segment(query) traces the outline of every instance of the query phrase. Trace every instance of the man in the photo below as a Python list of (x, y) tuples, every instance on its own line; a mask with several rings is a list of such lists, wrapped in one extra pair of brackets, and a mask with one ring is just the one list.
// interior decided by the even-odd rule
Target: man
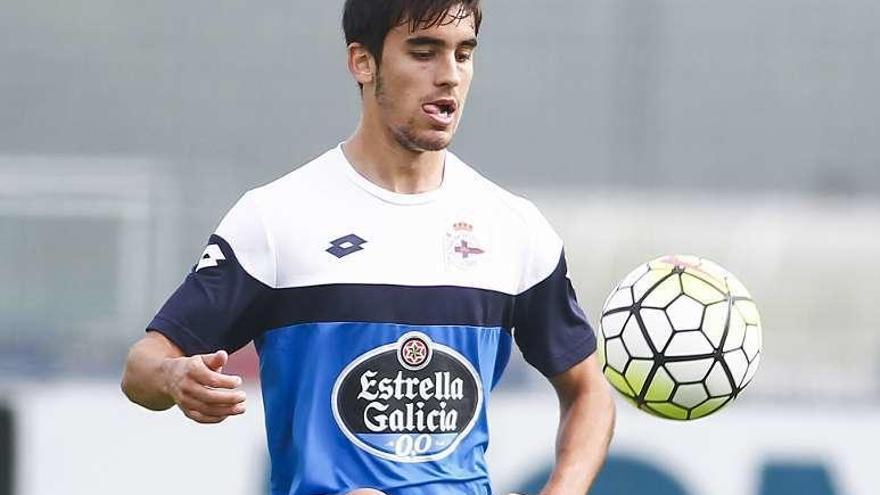
[(221, 373), (228, 355), (253, 340), (259, 353), (269, 448), (272, 462), (272, 494), (491, 494), (484, 454), (488, 444), (486, 408), (489, 394), (506, 366), (513, 338), (529, 362), (550, 379), (560, 398), (561, 414), (556, 466), (544, 494), (584, 494), (604, 460), (613, 424), (613, 405), (594, 356), (595, 337), (576, 301), (568, 276), (561, 241), (531, 203), (501, 190), (446, 150), (459, 123), (473, 74), (473, 60), (481, 17), (479, 0), (347, 0), (343, 21), (348, 47), (348, 67), (362, 92), (362, 118), (349, 140), (279, 180), (246, 193), (221, 222), (197, 265), (149, 325), (147, 335), (131, 348), (122, 387), (131, 400), (156, 411), (178, 405), (191, 420), (212, 424), (246, 410), (240, 378)]

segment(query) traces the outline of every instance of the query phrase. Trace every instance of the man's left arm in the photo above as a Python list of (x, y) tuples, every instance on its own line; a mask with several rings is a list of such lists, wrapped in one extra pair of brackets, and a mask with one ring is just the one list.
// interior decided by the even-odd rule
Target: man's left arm
[(599, 367), (595, 334), (578, 302), (570, 277), (562, 240), (533, 204), (529, 203), (525, 214), (531, 239), (520, 286), (524, 289), (516, 295), (513, 318), (513, 336), (525, 360), (551, 381), (558, 395), (560, 406), (560, 420), (556, 443), (556, 465), (541, 495), (585, 495), (604, 462), (612, 434), (615, 412), (608, 385)]
[(604, 462), (613, 432), (615, 420), (615, 406), (601, 370), (595, 353), (550, 380), (558, 395), (560, 407), (560, 420), (556, 444), (556, 464), (548, 482), (540, 495), (585, 495), (592, 484)]

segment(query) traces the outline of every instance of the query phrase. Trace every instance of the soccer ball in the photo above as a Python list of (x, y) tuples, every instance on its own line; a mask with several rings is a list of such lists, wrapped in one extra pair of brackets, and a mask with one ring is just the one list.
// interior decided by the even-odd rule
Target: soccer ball
[(614, 388), (640, 409), (661, 417), (679, 420), (698, 419), (717, 411), (738, 396), (753, 378), (759, 364), (762, 348), (761, 324), (757, 308), (746, 288), (731, 274), (714, 262), (694, 256), (671, 255), (658, 258), (636, 268), (611, 292), (603, 307), (599, 335), (599, 354), (604, 374)]

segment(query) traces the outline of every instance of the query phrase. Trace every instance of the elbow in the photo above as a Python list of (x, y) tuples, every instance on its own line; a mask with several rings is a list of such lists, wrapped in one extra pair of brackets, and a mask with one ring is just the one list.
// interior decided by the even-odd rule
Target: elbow
[(605, 387), (602, 402), (603, 402), (605, 414), (604, 415), (607, 419), (607, 446), (609, 446), (613, 438), (615, 430), (617, 418), (617, 414), (616, 405), (612, 395), (607, 387)]
[(150, 394), (147, 378), (143, 376), (144, 370), (139, 368), (136, 362), (137, 358), (133, 348), (127, 357), (120, 383), (120, 388), (122, 392), (128, 400), (147, 409), (154, 411), (159, 411), (166, 410), (174, 405), (173, 401), (163, 400), (154, 393)]
[(120, 388), (122, 392), (130, 401), (134, 402), (133, 394), (132, 389), (132, 381), (130, 376), (131, 372), (131, 365), (132, 355), (130, 351), (126, 358), (126, 360), (123, 368), (122, 375), (120, 382)]
[(132, 402), (140, 404), (140, 403), (137, 399), (136, 385), (137, 381), (135, 378), (135, 365), (136, 357), (135, 352), (137, 347), (136, 343), (129, 351), (124, 364), (120, 385), (121, 390), (128, 400)]
[(168, 409), (175, 404), (163, 401), (151, 400), (145, 395), (139, 391), (133, 380), (124, 375), (121, 381), (120, 386), (122, 392), (129, 401), (140, 406), (152, 411), (163, 411)]
[(125, 365), (120, 383), (120, 388), (125, 397), (130, 401), (141, 406), (148, 407), (148, 405), (143, 403), (143, 401), (139, 399), (139, 395), (136, 389), (136, 380), (134, 379), (131, 360), (131, 355), (129, 355)]
[(608, 441), (609, 445), (614, 435), (617, 419), (616, 405), (609, 395), (609, 407), (608, 405), (610, 419), (609, 423), (608, 436)]
[(128, 400), (132, 402), (137, 403), (136, 397), (133, 388), (131, 379), (129, 373), (128, 365), (124, 369), (122, 378), (120, 382), (120, 388), (122, 392)]

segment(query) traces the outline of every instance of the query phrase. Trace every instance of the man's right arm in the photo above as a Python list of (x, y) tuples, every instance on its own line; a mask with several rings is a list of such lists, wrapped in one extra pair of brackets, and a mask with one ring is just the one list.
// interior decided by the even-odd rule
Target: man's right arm
[(122, 390), (131, 401), (151, 410), (160, 411), (178, 405), (187, 417), (201, 423), (217, 423), (232, 415), (242, 414), (245, 410), (246, 394), (239, 388), (242, 382), (241, 377), (223, 374), (222, 369), (228, 358), (228, 354), (222, 350), (209, 354), (202, 354), (186, 357), (179, 347), (159, 332), (149, 331), (143, 338), (132, 346), (127, 358), (122, 383)]
[(242, 378), (221, 373), (230, 352), (235, 352), (264, 331), (266, 310), (272, 303), (275, 269), (274, 251), (269, 242), (255, 192), (245, 193), (223, 218), (194, 267), (148, 325), (146, 335), (133, 345), (127, 357), (122, 382), (122, 390), (130, 400), (150, 410), (165, 410), (176, 405), (190, 418), (200, 423), (217, 423), (229, 416), (243, 413), (245, 409), (245, 395), (241, 388)]

